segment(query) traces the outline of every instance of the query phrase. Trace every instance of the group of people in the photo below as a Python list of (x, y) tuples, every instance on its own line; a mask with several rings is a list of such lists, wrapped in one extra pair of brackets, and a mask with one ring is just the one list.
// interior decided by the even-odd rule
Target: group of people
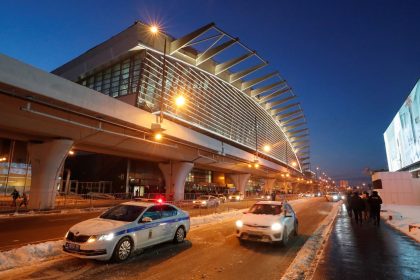
[(382, 200), (377, 191), (373, 191), (371, 195), (367, 192), (363, 192), (361, 197), (358, 192), (351, 192), (347, 193), (346, 200), (346, 205), (348, 213), (351, 218), (355, 217), (356, 224), (362, 224), (364, 220), (365, 222), (369, 222), (373, 220), (374, 225), (379, 226), (380, 224), (380, 212)]
[[(11, 194), (12, 198), (12, 202), (11, 206), (13, 207), (17, 207), (17, 200), (21, 197), (19, 192), (18, 192), (15, 188)], [(26, 193), (24, 192), (23, 191), (22, 198), (22, 199), (19, 205), (19, 209), (22, 205), (24, 205), (26, 209), (27, 207), (28, 201), (28, 197)]]

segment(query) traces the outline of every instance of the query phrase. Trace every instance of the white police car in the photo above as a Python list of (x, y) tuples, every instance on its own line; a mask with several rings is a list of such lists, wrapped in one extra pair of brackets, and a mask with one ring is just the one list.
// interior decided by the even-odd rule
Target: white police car
[(290, 204), (286, 202), (272, 201), (260, 201), (253, 205), (241, 218), (242, 219), (236, 221), (236, 234), (240, 241), (245, 240), (273, 243), (281, 243), (285, 246), (288, 242), (290, 234), (298, 235), (298, 220), (296, 215)]
[(67, 254), (77, 257), (101, 260), (108, 260), (112, 258), (116, 261), (123, 261), (129, 258), (132, 252), (136, 250), (160, 243), (172, 240), (176, 243), (183, 242), (186, 235), (190, 228), (190, 218), (188, 213), (170, 204), (162, 203), (140, 202), (126, 202), (111, 208), (97, 218), (90, 219), (79, 223), (70, 228), (65, 236), (63, 246), (63, 251)]

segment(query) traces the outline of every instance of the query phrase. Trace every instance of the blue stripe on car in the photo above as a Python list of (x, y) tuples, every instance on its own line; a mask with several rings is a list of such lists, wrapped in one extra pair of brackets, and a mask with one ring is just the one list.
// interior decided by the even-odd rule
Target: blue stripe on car
[[(142, 225), (127, 229), (128, 230), (122, 230), (116, 233), (115, 235), (118, 236), (126, 233), (130, 233), (138, 231), (145, 229), (154, 228), (152, 227), (157, 227), (163, 221), (159, 221), (157, 222), (153, 222), (147, 223)], [(190, 219), (189, 218), (189, 216), (187, 216), (185, 217), (177, 218), (165, 221), (163, 222), (168, 223), (172, 223)]]

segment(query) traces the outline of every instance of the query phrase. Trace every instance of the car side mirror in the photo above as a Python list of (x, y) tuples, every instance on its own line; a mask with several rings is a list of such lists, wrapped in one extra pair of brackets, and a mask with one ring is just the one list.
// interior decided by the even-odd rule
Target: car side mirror
[(152, 222), (152, 218), (148, 217), (143, 217), (141, 221), (143, 223), (145, 223)]
[(286, 209), (284, 212), (284, 217), (293, 217), (290, 212), (289, 213)]

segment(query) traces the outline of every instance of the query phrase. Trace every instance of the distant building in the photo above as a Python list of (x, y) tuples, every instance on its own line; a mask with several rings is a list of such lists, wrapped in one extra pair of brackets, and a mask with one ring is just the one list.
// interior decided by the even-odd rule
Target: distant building
[(339, 183), (340, 188), (343, 189), (347, 189), (349, 186), (349, 182), (346, 180), (340, 180)]

